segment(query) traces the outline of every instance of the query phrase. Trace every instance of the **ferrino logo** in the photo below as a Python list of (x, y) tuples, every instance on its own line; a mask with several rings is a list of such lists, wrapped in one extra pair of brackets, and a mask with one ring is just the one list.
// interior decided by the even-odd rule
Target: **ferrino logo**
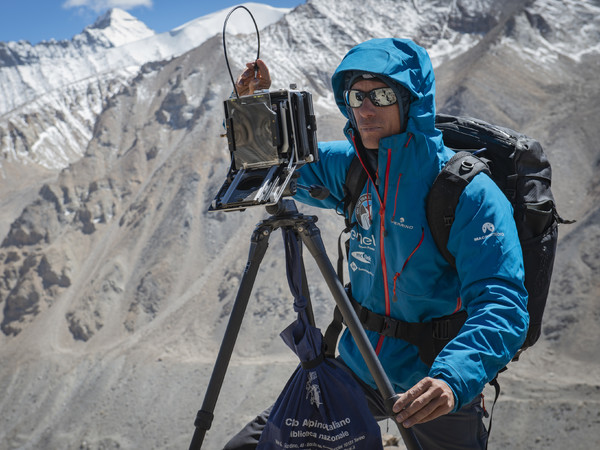
[(486, 239), (487, 237), (496, 236), (504, 236), (504, 233), (499, 232), (495, 232), (495, 226), (493, 223), (487, 222), (485, 223), (484, 223), (482, 227), (482, 231), (484, 234), (483, 236), (477, 237), (474, 238), (474, 241), (478, 241)]
[(405, 223), (405, 219), (403, 216), (396, 221), (392, 220), (391, 223), (402, 228), (410, 229), (410, 230), (414, 229), (414, 226), (413, 225), (409, 225)]
[(355, 209), (355, 213), (356, 219), (358, 223), (362, 228), (366, 230), (370, 228), (372, 223), (371, 217), (372, 207), (372, 198), (370, 193), (367, 193), (360, 196), (357, 202)]

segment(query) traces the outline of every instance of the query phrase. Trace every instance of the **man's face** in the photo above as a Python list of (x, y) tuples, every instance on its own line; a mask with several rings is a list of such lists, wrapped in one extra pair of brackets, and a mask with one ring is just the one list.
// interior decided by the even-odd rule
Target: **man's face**
[[(401, 123), (399, 105), (398, 103), (387, 106), (375, 106), (367, 96), (364, 100), (361, 106), (357, 108), (352, 108), (357, 126), (364, 146), (371, 149), (377, 149), (381, 138), (387, 137), (401, 132)], [(388, 85), (379, 80), (361, 80), (353, 84), (352, 89), (356, 89), (364, 92), (368, 92), (374, 89), (382, 87), (388, 87)]]

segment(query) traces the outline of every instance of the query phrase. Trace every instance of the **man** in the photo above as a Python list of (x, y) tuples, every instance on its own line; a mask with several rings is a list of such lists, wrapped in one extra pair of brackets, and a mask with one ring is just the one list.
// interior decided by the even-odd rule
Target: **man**
[[(432, 66), (426, 51), (407, 39), (375, 39), (358, 45), (348, 52), (332, 77), (332, 85), (338, 107), (348, 120), (345, 130), (347, 141), (319, 143), (320, 161), (301, 167), (299, 184), (325, 186), (331, 193), (325, 200), (312, 199), (305, 191), (299, 191), (295, 198), (312, 205), (336, 210), (344, 198), (343, 185), (352, 159), (357, 155), (369, 176), (352, 216), (357, 223), (351, 232), (348, 261), (353, 301), (374, 316), (414, 324), (425, 323), (463, 310), (469, 316), (458, 333), (431, 362), (425, 363), (418, 347), (400, 338), (386, 336), (367, 329), (367, 334), (395, 390), (402, 393), (393, 408), (398, 422), (411, 429), (423, 448), (485, 448), (487, 433), (482, 421), (481, 394), (484, 387), (520, 348), (528, 329), (527, 294), (523, 285), (524, 271), (521, 250), (510, 204), (492, 180), (485, 174), (478, 174), (462, 193), (447, 247), (456, 259), (456, 270), (450, 266), (436, 248), (426, 220), (426, 198), (434, 179), (453, 153), (443, 145), (441, 132), (435, 128), (435, 84)], [(365, 385), (364, 389), (375, 417), (380, 420), (385, 414), (373, 380), (350, 333), (346, 329), (339, 343), (340, 358)], [(258, 76), (254, 77), (251, 64), (238, 82), (246, 91), (271, 86), (268, 71), (263, 62), (258, 61)]]

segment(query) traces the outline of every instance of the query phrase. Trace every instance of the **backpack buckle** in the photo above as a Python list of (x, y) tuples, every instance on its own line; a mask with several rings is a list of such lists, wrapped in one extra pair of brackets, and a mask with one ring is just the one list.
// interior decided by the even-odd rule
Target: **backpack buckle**
[(384, 316), (379, 316), (384, 320), (381, 320), (381, 324), (379, 334), (389, 337), (396, 337), (396, 330), (398, 321), (390, 317)]
[(438, 320), (434, 320), (432, 323), (432, 335), (434, 339), (438, 339), (445, 340), (449, 339), (450, 321), (449, 319), (442, 319)]
[(432, 326), (432, 335), (433, 339), (449, 341), (455, 337), (466, 320), (467, 319), (467, 315), (466, 311), (462, 310), (458, 312), (448, 316), (432, 320), (431, 324)]

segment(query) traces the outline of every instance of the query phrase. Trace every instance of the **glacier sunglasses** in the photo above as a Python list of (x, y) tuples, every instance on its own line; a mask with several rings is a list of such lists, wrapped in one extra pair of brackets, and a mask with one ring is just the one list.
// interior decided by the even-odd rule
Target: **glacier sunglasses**
[(358, 108), (362, 106), (364, 99), (368, 97), (374, 106), (380, 107), (393, 105), (397, 103), (397, 98), (392, 88), (388, 87), (380, 87), (367, 92), (359, 91), (361, 90), (352, 89), (344, 91), (344, 99), (346, 104), (352, 108)]

